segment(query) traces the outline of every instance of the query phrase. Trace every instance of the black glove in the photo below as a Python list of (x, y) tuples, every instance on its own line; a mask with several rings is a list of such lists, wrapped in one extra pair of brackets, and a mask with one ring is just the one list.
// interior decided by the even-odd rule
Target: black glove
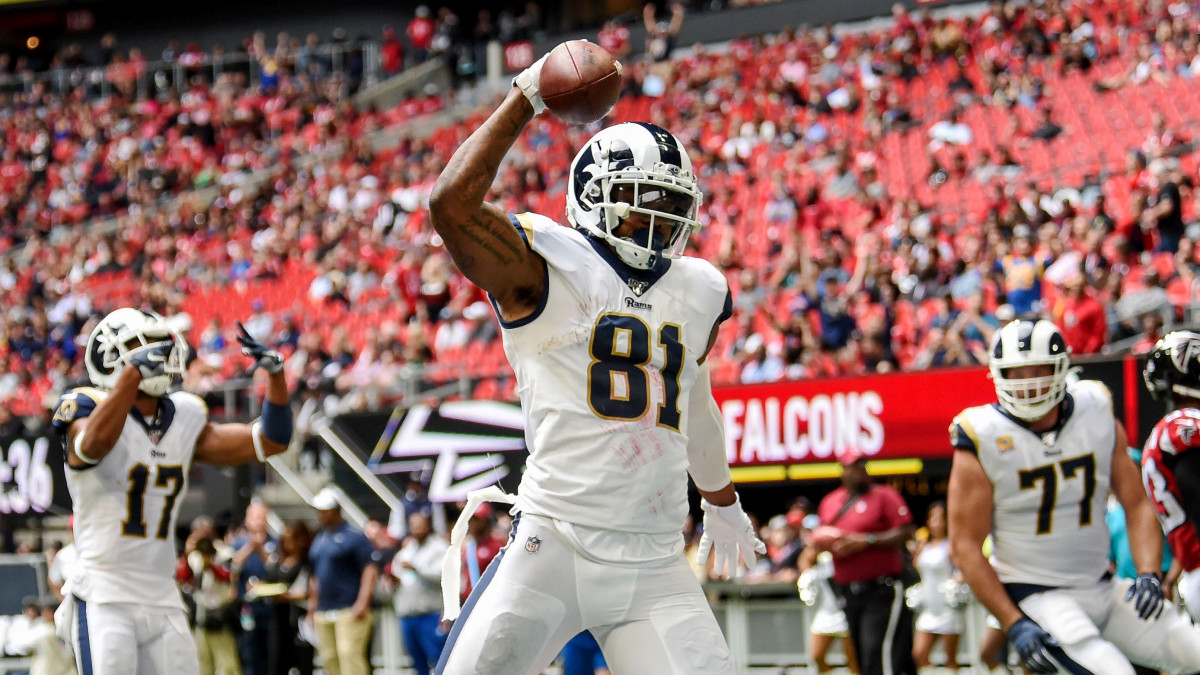
[(136, 366), (139, 370), (143, 380), (164, 375), (167, 361), (175, 345), (173, 337), (168, 336), (159, 341), (136, 349), (128, 354), (128, 364)]
[(1007, 631), (1008, 639), (1018, 653), (1023, 667), (1033, 673), (1054, 673), (1059, 669), (1049, 654), (1048, 647), (1058, 646), (1053, 637), (1032, 620), (1027, 617), (1023, 617), (1013, 624)]
[(1138, 575), (1123, 599), (1127, 602), (1132, 600), (1139, 617), (1143, 620), (1158, 618), (1163, 609), (1165, 598), (1159, 578), (1153, 574), (1146, 573)]
[(242, 347), (242, 353), (254, 359), (255, 363), (251, 367), (247, 374), (252, 374), (255, 368), (261, 367), (271, 374), (276, 374), (282, 371), (284, 367), (284, 360), (280, 353), (268, 347), (254, 338), (247, 330), (241, 322), (236, 322), (240, 333), (237, 338)]

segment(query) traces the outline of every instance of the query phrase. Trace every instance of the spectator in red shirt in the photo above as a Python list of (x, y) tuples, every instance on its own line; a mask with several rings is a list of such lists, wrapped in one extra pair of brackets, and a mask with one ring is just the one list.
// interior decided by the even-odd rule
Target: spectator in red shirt
[(389, 26), (384, 28), (382, 44), (380, 48), (381, 66), (385, 76), (390, 76), (399, 73), (404, 68), (404, 52), (403, 47), (393, 27)]
[[(822, 526), (814, 533), (813, 542), (819, 549), (830, 550), (834, 556), (833, 586), (842, 602), (849, 626), (850, 637), (858, 656), (862, 675), (902, 674), (915, 675), (916, 667), (912, 656), (913, 636), (913, 616), (904, 599), (905, 586), (900, 577), (903, 567), (902, 550), (913, 533), (912, 516), (903, 498), (892, 488), (872, 483), (866, 469), (866, 458), (854, 450), (848, 450), (838, 458), (843, 467), (842, 486), (821, 500), (818, 511)], [(891, 654), (884, 654), (884, 646), (890, 643)]]
[(425, 61), (428, 55), (429, 48), (435, 29), (435, 23), (430, 17), (430, 10), (426, 5), (420, 5), (416, 9), (414, 18), (408, 23), (406, 32), (412, 46), (415, 60), (419, 63)]
[(1107, 321), (1104, 307), (1087, 284), (1082, 273), (1075, 273), (1065, 280), (1063, 285), (1064, 295), (1056, 302), (1053, 312), (1054, 321), (1059, 327), (1072, 354), (1078, 356), (1098, 353), (1106, 342), (1107, 334)]
[(461, 601), (465, 602), (471, 591), (489, 565), (506, 543), (506, 540), (493, 532), (491, 524), (492, 507), (485, 503), (480, 505), (469, 521), (467, 536), (463, 545), (464, 558), (461, 597)]
[(624, 58), (630, 51), (630, 33), (628, 27), (614, 20), (609, 20), (601, 28), (598, 35), (598, 44), (619, 60)]

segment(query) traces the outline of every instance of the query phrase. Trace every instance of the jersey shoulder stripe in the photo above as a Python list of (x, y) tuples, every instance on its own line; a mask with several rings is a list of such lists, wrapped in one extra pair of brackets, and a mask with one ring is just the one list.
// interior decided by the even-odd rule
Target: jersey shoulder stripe
[(100, 402), (106, 397), (107, 393), (93, 387), (78, 387), (70, 390), (61, 396), (55, 410), (51, 424), (52, 428), (57, 432), (65, 436), (72, 422), (89, 416)]
[(963, 450), (974, 454), (978, 454), (979, 441), (974, 426), (965, 411), (954, 418), (949, 428), (950, 441), (953, 448), (957, 450)]
[(510, 214), (509, 218), (518, 232), (524, 240), (527, 247), (532, 250), (535, 234), (534, 224), (532, 214), (528, 213), (522, 213), (520, 214)]

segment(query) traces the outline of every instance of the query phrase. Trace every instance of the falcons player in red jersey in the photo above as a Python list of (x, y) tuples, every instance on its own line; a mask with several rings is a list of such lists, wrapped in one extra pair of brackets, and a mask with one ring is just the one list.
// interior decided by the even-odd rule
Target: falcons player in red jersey
[(1184, 570), (1178, 585), (1181, 596), (1195, 622), (1200, 623), (1200, 456), (1200, 334), (1189, 331), (1173, 331), (1158, 341), (1143, 370), (1144, 383), (1154, 398), (1171, 402), (1175, 408), (1157, 424), (1147, 439), (1142, 457), (1143, 483), (1155, 507), (1172, 551)]

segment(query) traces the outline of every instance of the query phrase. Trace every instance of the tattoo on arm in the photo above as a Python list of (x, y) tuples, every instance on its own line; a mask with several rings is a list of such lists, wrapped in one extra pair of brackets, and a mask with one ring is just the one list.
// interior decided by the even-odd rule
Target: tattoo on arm
[[(508, 221), (483, 213), (467, 217), (468, 227), (455, 228), (451, 236), (444, 236), (444, 241), (453, 258), (463, 273), (469, 276), (480, 262), (491, 265), (509, 265), (521, 261), (525, 253), (523, 248), (519, 247), (512, 234), (505, 230), (511, 230), (512, 226)], [(489, 253), (491, 260), (479, 261), (473, 253)], [(473, 245), (464, 245), (468, 242)]]
[(495, 112), (456, 150), (438, 180), (430, 197), (430, 210), (434, 225), (456, 265), (466, 277), (499, 299), (511, 297), (516, 288), (539, 286), (544, 271), (503, 211), (485, 200), (504, 159), (524, 127), (532, 117), (532, 108), (520, 92), (514, 90)]

